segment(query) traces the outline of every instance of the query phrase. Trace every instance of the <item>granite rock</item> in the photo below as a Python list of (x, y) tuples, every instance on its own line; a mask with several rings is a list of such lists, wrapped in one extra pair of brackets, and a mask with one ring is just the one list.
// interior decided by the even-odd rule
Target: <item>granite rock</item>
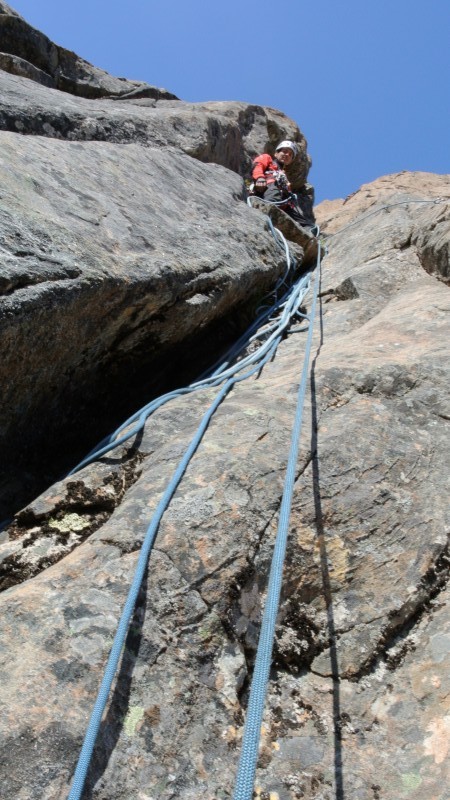
[[(402, 172), (365, 185), (347, 199), (323, 203), (316, 210), (325, 249), (312, 360), (290, 522), (290, 534), (255, 788), (258, 800), (446, 800), (450, 743), (448, 573), (449, 418), (449, 176)], [(156, 100), (135, 86), (125, 100), (75, 98), (20, 76), (2, 72), (0, 210), (4, 421), (14, 482), (24, 485), (29, 464), (52, 434), (73, 464), (89, 431), (105, 432), (113, 416), (136, 408), (175, 378), (193, 380), (217, 351), (240, 332), (282, 269), (281, 252), (267, 231), (265, 215), (246, 206), (242, 177), (253, 153), (286, 136), (299, 139), (298, 129), (280, 113), (241, 104), (193, 104)], [(278, 516), (306, 336), (296, 325), (261, 372), (236, 386), (217, 410), (162, 520), (96, 746), (84, 794), (85, 800), (217, 800), (231, 798)], [(65, 797), (149, 521), (216, 390), (179, 397), (158, 410), (135, 439), (72, 476), (59, 480), (22, 508), (0, 534), (0, 756), (3, 800), (58, 800)]]
[(33, 27), (5, 3), (0, 3), (0, 39), (2, 51), (0, 55), (0, 68), (13, 74), (22, 75), (36, 82), (77, 96), (89, 98), (124, 95), (137, 90), (145, 92), (147, 96), (155, 98), (176, 99), (175, 95), (163, 89), (159, 89), (139, 81), (130, 81), (126, 79), (113, 77), (103, 70), (99, 69), (70, 51), (53, 43), (47, 36)]
[(60, 450), (59, 475), (73, 462), (74, 452), (93, 445), (116, 422), (131, 412), (136, 401), (171, 384), (182, 385), (245, 324), (261, 296), (270, 288), (285, 263), (266, 225), (265, 216), (245, 205), (242, 178), (216, 164), (203, 164), (178, 151), (90, 142), (81, 143), (3, 133), (1, 139), (0, 239), (2, 251), (0, 325), (2, 349), (1, 378), (4, 389), (1, 443), (7, 495), (15, 496), (15, 463), (25, 474)]
[(239, 102), (189, 103), (131, 97), (127, 99), (86, 99), (50, 89), (19, 76), (0, 71), (0, 82), (2, 101), (0, 108), (0, 130), (72, 141), (104, 141), (117, 144), (137, 144), (162, 148), (173, 146), (204, 162), (214, 162), (240, 173), (243, 177), (250, 176), (252, 158), (259, 152), (275, 148), (280, 139), (288, 137), (298, 140), (300, 150), (292, 179), (294, 190), (301, 189), (306, 179), (310, 163), (306, 148), (306, 140), (295, 123), (279, 111)]
[[(269, 694), (263, 726), (255, 796), (294, 799), (445, 798), (449, 734), (448, 525), (448, 366), (446, 354), (450, 300), (446, 285), (423, 267), (409, 231), (421, 228), (426, 237), (429, 217), (406, 197), (402, 205), (375, 213), (368, 227), (363, 212), (347, 216), (345, 227), (330, 219), (321, 286), (321, 305), (290, 527), (290, 537)], [(85, 795), (100, 800), (124, 798), (225, 798), (231, 796), (282, 487), (304, 341), (302, 334), (293, 333), (281, 344), (276, 357), (258, 377), (238, 386), (220, 407), (162, 522), (107, 715), (103, 723)], [(4, 650), (1, 685), (4, 727), (5, 800), (38, 794), (49, 799), (64, 797), (147, 523), (212, 394), (177, 399), (155, 414), (138, 443), (56, 485), (19, 514), (4, 536), (2, 578), (11, 582), (1, 596)], [(442, 197), (443, 178), (427, 176), (421, 199)], [(378, 206), (398, 197), (394, 175)], [(336, 291), (349, 280), (357, 291)]]
[[(132, 403), (189, 379), (245, 325), (258, 302), (283, 268), (281, 254), (274, 260), (274, 242), (261, 215), (246, 207), (243, 177), (249, 174), (252, 156), (288, 136), (300, 142), (294, 177), (301, 189), (309, 167), (306, 142), (297, 125), (280, 112), (243, 103), (221, 102), (189, 104), (137, 82), (110, 87), (110, 75), (86, 72), (89, 86), (100, 80), (102, 92), (88, 92), (76, 87), (63, 92), (55, 77), (64, 59), (81, 68), (77, 55), (68, 55), (3, 4), (0, 9), (4, 53), (0, 55), (0, 167), (2, 178), (0, 205), (1, 268), (0, 273), (0, 321), (3, 351), (2, 379), (7, 389), (0, 438), (3, 466), (0, 476), (0, 521), (58, 477), (102, 435), (130, 412)], [(314, 257), (309, 239), (296, 255)]]

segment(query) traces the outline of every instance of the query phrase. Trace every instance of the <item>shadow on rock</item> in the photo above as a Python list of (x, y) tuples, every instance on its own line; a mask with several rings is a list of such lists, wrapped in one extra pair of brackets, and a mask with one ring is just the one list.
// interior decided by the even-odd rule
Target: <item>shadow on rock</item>
[(107, 768), (110, 758), (113, 753), (122, 731), (128, 710), (134, 669), (139, 653), (141, 645), (146, 611), (146, 601), (148, 577), (148, 569), (147, 567), (138, 597), (133, 617), (128, 632), (120, 668), (107, 714), (101, 724), (89, 771), (87, 775), (83, 796), (83, 800), (93, 800), (95, 788)]
[(327, 612), (328, 634), (333, 691), (334, 760), (335, 786), (335, 800), (344, 800), (344, 790), (342, 752), (341, 708), (339, 666), (336, 639), (336, 635), (329, 566), (323, 520), (320, 485), (320, 474), (317, 408), (317, 402), (315, 376), (316, 364), (319, 357), (323, 341), (323, 329), (322, 302), (320, 298), (320, 337), (319, 346), (312, 363), (310, 382), (311, 388), (312, 422), (311, 447), (312, 459), (313, 488), (316, 528), (319, 547), (320, 559), (324, 596)]

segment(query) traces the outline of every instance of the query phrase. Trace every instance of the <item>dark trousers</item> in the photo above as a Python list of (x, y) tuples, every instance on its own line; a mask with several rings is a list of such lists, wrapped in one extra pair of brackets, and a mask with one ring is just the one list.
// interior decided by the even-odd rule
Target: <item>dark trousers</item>
[[(262, 196), (264, 200), (278, 204), (285, 200), (286, 202), (278, 206), (302, 226), (315, 226), (315, 221), (312, 209), (312, 202), (303, 202), (303, 198), (301, 194), (293, 195), (292, 200), (288, 197), (272, 182), (267, 188)], [(305, 194), (305, 200), (310, 200), (308, 199)]]

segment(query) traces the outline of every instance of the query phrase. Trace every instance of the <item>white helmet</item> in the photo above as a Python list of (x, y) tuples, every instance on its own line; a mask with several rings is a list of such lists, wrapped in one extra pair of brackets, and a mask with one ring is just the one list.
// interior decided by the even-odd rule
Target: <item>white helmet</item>
[(297, 156), (298, 152), (298, 146), (295, 142), (288, 140), (283, 140), (277, 147), (275, 152), (283, 148), (287, 148), (291, 150), (294, 158)]

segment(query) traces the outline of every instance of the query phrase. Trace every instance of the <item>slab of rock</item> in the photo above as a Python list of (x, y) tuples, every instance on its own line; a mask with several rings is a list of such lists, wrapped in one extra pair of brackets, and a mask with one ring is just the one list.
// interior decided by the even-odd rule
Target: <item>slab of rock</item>
[[(376, 239), (388, 232), (396, 247), (403, 249), (413, 245), (424, 269), (448, 283), (450, 279), (449, 272), (448, 205), (450, 198), (450, 176), (419, 172), (404, 172), (381, 177), (371, 184), (365, 185), (345, 200), (326, 201), (319, 206), (320, 225), (323, 233), (328, 236), (344, 229), (349, 224), (353, 227), (357, 215), (358, 250), (352, 258), (357, 259), (361, 246), (365, 251), (370, 247), (374, 253), (378, 246)], [(372, 233), (373, 215), (382, 215)]]
[[(181, 103), (175, 95), (142, 82), (113, 77), (52, 42), (4, 3), (0, 7), (1, 48), (0, 57), (0, 88), (2, 99), (0, 110), (0, 130), (75, 140), (97, 140), (125, 143), (133, 142), (158, 146), (175, 145), (202, 161), (219, 163), (246, 176), (250, 174), (252, 157), (268, 149), (271, 153), (282, 139), (289, 138), (298, 142), (299, 154), (288, 172), (294, 191), (305, 191), (305, 182), (311, 162), (306, 149), (306, 140), (295, 123), (277, 110), (240, 103)], [(62, 92), (48, 92), (48, 87)], [(71, 101), (67, 94), (76, 96)]]
[(280, 112), (239, 102), (186, 103), (145, 99), (111, 100), (88, 100), (52, 90), (20, 77), (0, 71), (0, 86), (2, 97), (0, 108), (0, 130), (74, 141), (106, 141), (118, 144), (136, 144), (159, 147), (174, 146), (202, 161), (218, 163), (245, 176), (250, 175), (252, 158), (259, 152), (275, 148), (280, 139), (287, 137), (298, 140), (300, 152), (296, 162), (296, 175), (293, 179), (295, 189), (301, 188), (306, 178), (310, 164), (306, 142), (297, 125)]
[[(257, 798), (350, 800), (446, 797), (446, 761), (449, 743), (448, 517), (448, 389), (449, 289), (433, 270), (425, 270), (412, 231), (433, 243), (433, 213), (448, 214), (448, 204), (419, 206), (410, 194), (387, 214), (378, 210), (366, 223), (355, 194), (356, 211), (341, 226), (330, 218), (321, 286), (321, 304), (291, 522), (282, 601), (255, 788)], [(85, 795), (96, 799), (231, 797), (279, 506), (304, 345), (304, 334), (292, 333), (260, 376), (236, 387), (217, 412), (161, 524), (109, 709), (101, 730)], [(150, 516), (213, 394), (178, 399), (155, 414), (139, 441), (58, 484), (19, 514), (3, 537), (1, 606), (4, 646), (0, 694), (5, 800), (41, 796), (51, 800), (65, 796), (102, 671)], [(398, 198), (406, 178), (393, 178), (378, 200), (376, 184), (370, 187), (375, 208)], [(415, 187), (424, 200), (442, 197), (443, 178), (429, 176)]]
[[(0, 9), (4, 53), (0, 55), (0, 68), (3, 201), (0, 210), (3, 257), (0, 271), (5, 359), (3, 372), (9, 398), (0, 442), (8, 475), (0, 478), (1, 520), (11, 506), (19, 507), (57, 476), (84, 451), (95, 429), (113, 427), (145, 388), (145, 394), (190, 379), (205, 357), (226, 344), (227, 337), (238, 332), (278, 272), (266, 268), (269, 256), (259, 240), (252, 256), (248, 246), (241, 258), (241, 233), (234, 232), (234, 226), (250, 230), (253, 218), (259, 232), (266, 224), (244, 206), (243, 181), (225, 171), (212, 168), (205, 173), (182, 153), (204, 163), (217, 164), (243, 176), (249, 174), (252, 156), (287, 137), (298, 140), (300, 152), (295, 168), (299, 185), (305, 180), (309, 165), (305, 140), (296, 124), (277, 111), (241, 103), (183, 103), (136, 81), (115, 88), (108, 83), (117, 80), (93, 71), (86, 73), (88, 83), (108, 85), (109, 99), (76, 88), (64, 93), (55, 77), (65, 58), (77, 72), (89, 67), (73, 54), (67, 54), (4, 5)], [(225, 262), (235, 259), (243, 278), (227, 299), (227, 280), (222, 281), (220, 239), (226, 244)], [(172, 333), (163, 332), (165, 309), (182, 306), (189, 293), (189, 313), (181, 312), (181, 324), (172, 316)], [(240, 208), (238, 216), (227, 229), (221, 206), (229, 202), (229, 190), (232, 195), (231, 208)], [(98, 332), (99, 310), (114, 317), (113, 330)], [(192, 274), (209, 275), (194, 291)], [(95, 396), (101, 407), (94, 412), (90, 400)], [(200, 344), (198, 332), (207, 327), (209, 331)], [(112, 410), (108, 398), (111, 390), (116, 398)], [(203, 228), (211, 245), (203, 246)], [(20, 435), (23, 446), (18, 450), (14, 443)], [(66, 427), (73, 414), (78, 424)], [(264, 266), (255, 264), (261, 251)], [(185, 344), (173, 354), (175, 342)], [(237, 245), (228, 249), (229, 235)], [(52, 473), (46, 470), (49, 460), (54, 464)], [(183, 202), (192, 207), (186, 216)], [(195, 348), (195, 359), (186, 357)], [(43, 474), (36, 485), (37, 471)]]
[[(128, 415), (138, 396), (173, 382), (179, 383), (202, 366), (202, 350), (222, 347), (231, 334), (230, 320), (239, 330), (257, 300), (271, 286), (284, 265), (283, 256), (267, 229), (264, 216), (246, 207), (242, 179), (218, 165), (205, 165), (175, 150), (117, 146), (109, 143), (68, 143), (51, 139), (2, 133), (0, 224), (2, 267), (0, 275), (3, 407), (1, 442), (4, 468), (10, 458), (21, 463), (42, 458), (48, 448), (70, 449), (90, 431), (96, 440), (111, 423), (111, 413)], [(200, 332), (208, 330), (209, 334), (200, 344)], [(63, 444), (65, 430), (72, 444)], [(16, 441), (23, 442), (18, 453)]]
[(113, 77), (106, 72), (92, 65), (72, 52), (55, 44), (44, 34), (34, 28), (3, 2), (0, 6), (0, 39), (2, 52), (0, 56), (0, 68), (17, 75), (22, 75), (37, 82), (77, 96), (91, 98), (126, 94), (136, 89), (145, 90), (148, 96), (158, 99), (177, 99), (175, 95), (164, 89), (159, 89), (142, 82)]
[(0, 53), (0, 69), (10, 73), (30, 79), (50, 88), (55, 88), (55, 81), (45, 72), (37, 68), (25, 60), (17, 56), (6, 53)]

